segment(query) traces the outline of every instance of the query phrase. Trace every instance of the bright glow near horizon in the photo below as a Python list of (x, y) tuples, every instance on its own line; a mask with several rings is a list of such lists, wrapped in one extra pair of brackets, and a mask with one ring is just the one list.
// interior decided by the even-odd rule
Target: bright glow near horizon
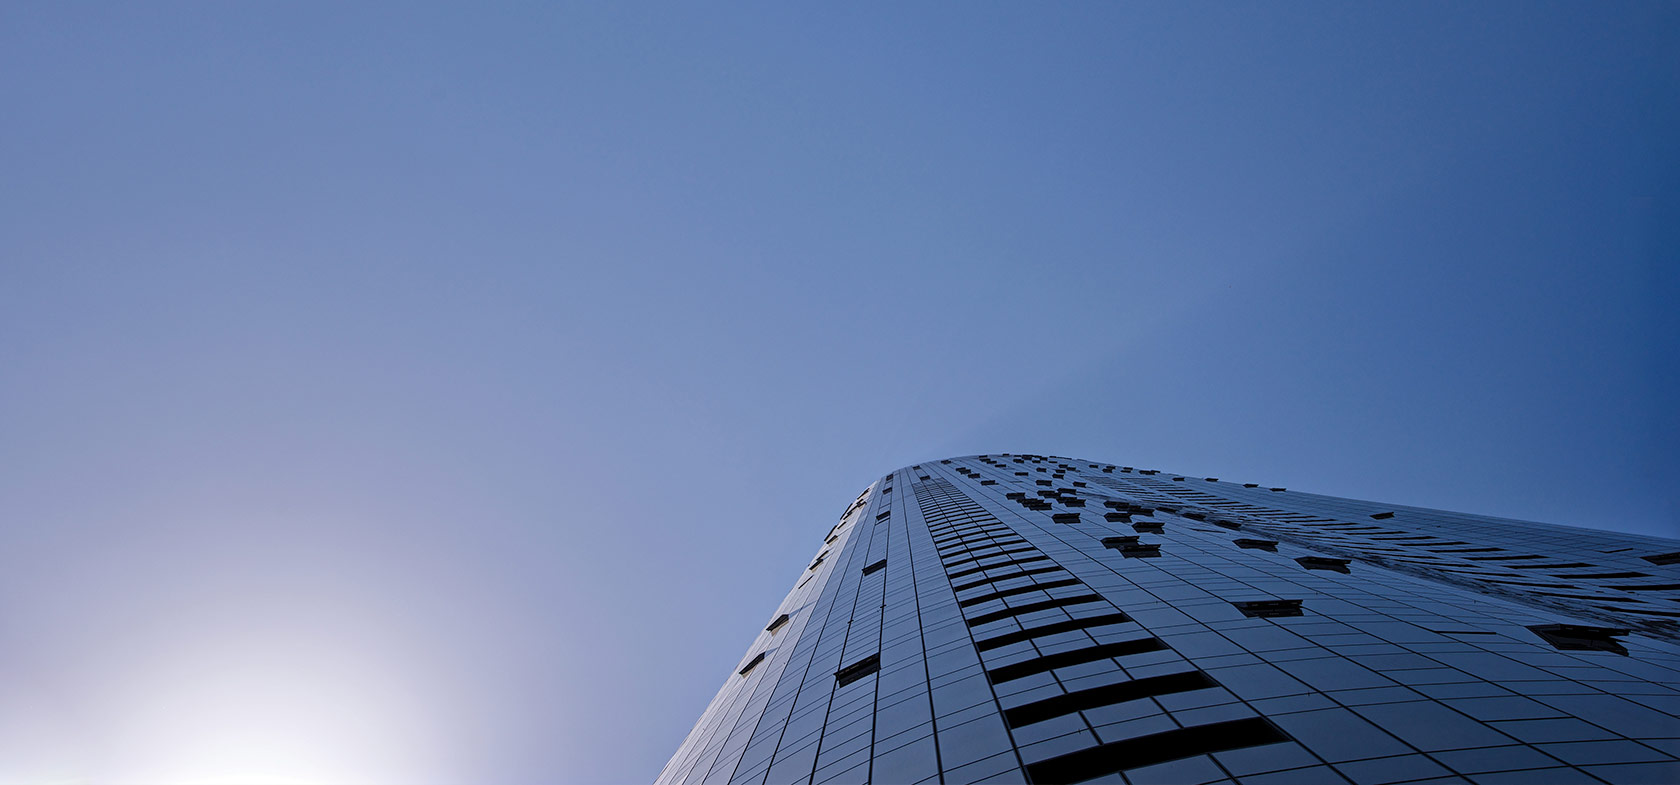
[(222, 640), (186, 641), (167, 660), (150, 663), (134, 675), (135, 691), (117, 703), (122, 706), (113, 735), (117, 742), (115, 771), (138, 772), (125, 778), (137, 783), (155, 782), (300, 783), (327, 785), (366, 783), (412, 767), (407, 759), (413, 746), (418, 685), (400, 683), (401, 663), (390, 653), (343, 651), (329, 639), (308, 640), (290, 636), (255, 636), (241, 630)]
[[(60, 698), (59, 721), (40, 737), (47, 748), (16, 751), (9, 762), (0, 762), (0, 783), (55, 781), (62, 772), (64, 781), (122, 785), (349, 785), (433, 781), (447, 766), (435, 724), (449, 689), (421, 678), (423, 653), (378, 632), (389, 625), (371, 615), (342, 607), (317, 614), (319, 625), (300, 624), (271, 608), (257, 608), (247, 624), (211, 624), (177, 619), (150, 639), (129, 635), (98, 655), (112, 663), (84, 690)], [(324, 609), (334, 602), (316, 599)]]

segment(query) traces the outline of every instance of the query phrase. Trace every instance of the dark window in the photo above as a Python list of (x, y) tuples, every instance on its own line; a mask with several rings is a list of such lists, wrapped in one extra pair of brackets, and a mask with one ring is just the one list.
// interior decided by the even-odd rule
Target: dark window
[(1652, 555), (1641, 557), (1649, 562), (1658, 565), (1668, 565), (1680, 563), (1680, 552), (1671, 552), (1662, 554)]
[(743, 666), (738, 672), (739, 675), (745, 675), (765, 659), (765, 652), (760, 652)]
[(889, 509), (877, 514), (876, 520), (883, 520), (891, 516), (891, 510)]
[(1298, 557), (1296, 561), (1306, 568), (1316, 570), (1329, 570), (1345, 574), (1349, 573), (1348, 565), (1351, 560), (1322, 557), (1310, 557)]
[(1529, 629), (1560, 650), (1582, 650), (1607, 651), (1625, 656), (1629, 653), (1615, 638), (1629, 634), (1630, 630), (1558, 624), (1529, 626)]
[(1090, 747), (1026, 765), (1026, 772), (1032, 782), (1047, 785), (1081, 782), (1123, 771), (1211, 753), (1289, 741), (1289, 737), (1268, 721), (1260, 718), (1247, 718), (1171, 730)]
[(1134, 530), (1138, 532), (1157, 533), (1161, 533), (1165, 527), (1161, 522), (1151, 521), (1146, 521), (1133, 524)]
[(1129, 513), (1119, 512), (1109, 512), (1104, 515), (1106, 521), (1111, 522), (1131, 522), (1131, 517)]
[(1255, 539), (1248, 539), (1238, 539), (1234, 541), (1238, 547), (1246, 549), (1260, 549), (1276, 553), (1278, 542), (1273, 540)]
[(1136, 544), (1139, 539), (1137, 535), (1116, 535), (1102, 538), (1101, 543), (1107, 548), (1117, 549), (1129, 545)]
[(1302, 616), (1301, 608), (1302, 600), (1296, 599), (1276, 599), (1272, 600), (1233, 602), (1232, 604), (1246, 616), (1253, 618), (1268, 618)]
[(1057, 523), (1071, 524), (1080, 522), (1080, 513), (1074, 512), (1065, 512), (1063, 513), (1057, 513), (1053, 515), (1053, 521)]
[(1391, 511), (1382, 512), (1369, 515), (1369, 517), (1373, 519), (1381, 520), (1393, 518), (1395, 513)]
[(836, 672), (837, 687), (842, 687), (859, 680), (878, 671), (880, 667), (879, 653), (871, 655)]
[(781, 626), (789, 621), (790, 617), (789, 614), (783, 613), (778, 616), (766, 627), (766, 631), (773, 632)]
[(867, 575), (882, 569), (886, 566), (886, 559), (881, 559), (867, 566), (862, 569), (862, 574)]

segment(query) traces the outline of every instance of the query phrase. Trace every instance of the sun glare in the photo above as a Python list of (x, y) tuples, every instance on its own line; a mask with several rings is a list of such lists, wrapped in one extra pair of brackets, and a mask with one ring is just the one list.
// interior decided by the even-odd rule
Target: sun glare
[(412, 753), (423, 747), (417, 737), (417, 719), (423, 716), (412, 681), (403, 678), (400, 658), (382, 659), (365, 650), (318, 633), (267, 640), (246, 639), (199, 647), (186, 646), (156, 659), (134, 684), (112, 730), (116, 746), (103, 757), (112, 766), (99, 781), (193, 785), (332, 785), (392, 781), (415, 775)]

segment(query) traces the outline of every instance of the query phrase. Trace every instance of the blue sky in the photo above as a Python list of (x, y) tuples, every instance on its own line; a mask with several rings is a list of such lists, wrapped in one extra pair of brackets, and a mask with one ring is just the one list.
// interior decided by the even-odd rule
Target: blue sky
[(1395, 502), (1666, 536), (1677, 534), (1680, 247), (1680, 18), (1673, 4), (1072, 4), (411, 7), (249, 3), (216, 6), (11, 4), (0, 34), (0, 782), (581, 783), (652, 780), (846, 503), (887, 469), (956, 454), (1015, 451), (1079, 456)]

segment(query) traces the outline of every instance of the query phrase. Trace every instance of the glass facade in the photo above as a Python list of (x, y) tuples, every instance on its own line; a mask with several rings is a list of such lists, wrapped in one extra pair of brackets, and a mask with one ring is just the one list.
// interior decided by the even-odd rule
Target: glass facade
[(1036, 783), (1678, 783), (1680, 768), (1680, 541), (1353, 500), (1067, 458), (996, 453), (900, 468), (864, 490), (845, 512), (657, 780), (662, 785), (1029, 782)]

